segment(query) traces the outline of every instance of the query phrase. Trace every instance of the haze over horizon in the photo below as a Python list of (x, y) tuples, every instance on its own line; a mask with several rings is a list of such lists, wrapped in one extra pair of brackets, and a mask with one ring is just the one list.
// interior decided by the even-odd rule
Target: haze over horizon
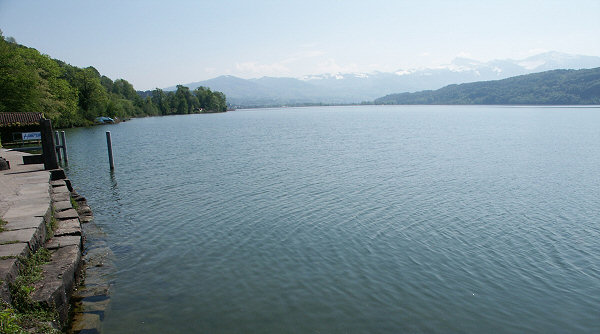
[(222, 75), (232, 75), (243, 78), (255, 78), (264, 76), (297, 77), (324, 73), (390, 71), (413, 68), (434, 67), (449, 63), (456, 57), (465, 57), (483, 61), (495, 59), (520, 59), (546, 51), (553, 51), (600, 57), (600, 19), (600, 2), (587, 0), (564, 1), (428, 1), (410, 2), (388, 1), (297, 1), (281, 3), (274, 1), (231, 1), (200, 3), (192, 1), (175, 1), (167, 3), (156, 1), (63, 1), (55, 3), (7, 0), (0, 0), (0, 28), (5, 36), (14, 37), (18, 43), (34, 48), (50, 56), (80, 67), (93, 66), (109, 78), (126, 78), (138, 91), (210, 79)]

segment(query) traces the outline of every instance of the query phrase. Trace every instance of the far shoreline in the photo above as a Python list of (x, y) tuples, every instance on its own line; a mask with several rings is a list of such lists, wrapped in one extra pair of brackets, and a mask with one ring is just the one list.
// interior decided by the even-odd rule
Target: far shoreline
[(93, 124), (85, 126), (78, 126), (66, 128), (56, 128), (54, 129), (59, 130), (82, 128), (87, 128), (106, 125), (113, 125), (137, 119), (160, 117), (195, 115), (210, 114), (224, 114), (233, 111), (268, 109), (295, 109), (321, 107), (362, 107), (369, 106), (374, 107), (378, 106), (383, 107), (388, 107), (411, 106), (417, 107), (436, 106), (459, 107), (494, 107), (517, 108), (551, 108), (555, 109), (564, 108), (593, 109), (600, 109), (600, 105), (551, 105), (535, 104), (531, 105), (523, 104), (341, 104), (319, 105), (300, 105), (296, 106), (292, 105), (276, 106), (236, 106), (236, 108), (221, 112), (206, 112), (183, 114), (153, 115), (147, 115), (140, 117), (132, 117), (113, 123)]

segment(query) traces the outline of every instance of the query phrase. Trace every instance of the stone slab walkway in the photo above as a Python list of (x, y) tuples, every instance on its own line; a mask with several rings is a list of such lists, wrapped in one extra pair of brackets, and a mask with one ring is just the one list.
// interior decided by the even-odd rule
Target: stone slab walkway
[[(50, 173), (44, 170), (43, 164), (24, 165), (22, 158), (25, 153), (0, 149), (0, 155), (10, 162), (11, 166), (9, 170), (0, 171), (0, 217), (4, 217), (11, 208), (14, 211), (19, 210), (14, 204), (20, 204), (26, 205), (30, 203), (32, 199), (43, 201), (47, 204), (49, 203), (49, 185)], [(9, 215), (16, 216), (20, 216), (12, 211)], [(21, 216), (29, 213), (24, 212)]]
[(11, 282), (16, 276), (18, 270), (17, 265), (17, 256), (26, 256), (31, 252), (36, 250), (45, 243), (46, 226), (45, 222), (49, 220), (51, 215), (50, 180), (50, 172), (45, 171), (42, 164), (23, 165), (23, 157), (26, 153), (11, 151), (0, 149), (0, 156), (4, 158), (10, 162), (11, 169), (0, 171), (0, 217), (5, 223), (0, 229), (0, 274), (1, 286), (0, 297), (6, 300), (7, 296), (7, 282)]
[[(43, 164), (23, 165), (23, 156), (28, 154), (0, 149), (0, 156), (9, 161), (12, 169), (0, 171), (0, 216), (4, 224), (0, 228), (0, 298), (10, 303), (9, 285), (17, 277), (20, 256), (26, 256), (43, 246), (50, 251), (51, 257), (50, 262), (42, 266), (42, 280), (36, 282), (31, 297), (33, 301), (56, 307), (62, 322), (66, 323), (69, 307), (68, 302), (70, 293), (75, 283), (75, 274), (80, 265), (82, 245), (81, 227), (78, 212), (72, 207), (70, 182), (64, 179), (50, 180), (64, 174), (63, 170), (45, 171)], [(46, 231), (53, 221), (56, 226), (54, 231)]]

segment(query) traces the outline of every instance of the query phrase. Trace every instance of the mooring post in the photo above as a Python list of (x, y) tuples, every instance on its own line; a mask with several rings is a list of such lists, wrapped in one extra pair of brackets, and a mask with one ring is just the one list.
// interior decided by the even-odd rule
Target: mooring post
[(112, 148), (112, 144), (111, 135), (110, 131), (106, 131), (106, 136), (108, 152), (110, 168), (112, 171), (114, 168), (114, 164)]
[(55, 131), (55, 147), (58, 160), (60, 162), (62, 161), (61, 156), (61, 150), (60, 143), (59, 132), (57, 131)]
[(63, 156), (65, 164), (69, 164), (68, 163), (67, 146), (66, 141), (65, 131), (61, 131), (61, 140), (62, 144)]
[(49, 170), (58, 169), (58, 164), (55, 145), (54, 138), (51, 121), (48, 119), (40, 119), (40, 128), (42, 143), (42, 155), (44, 163), (44, 169)]

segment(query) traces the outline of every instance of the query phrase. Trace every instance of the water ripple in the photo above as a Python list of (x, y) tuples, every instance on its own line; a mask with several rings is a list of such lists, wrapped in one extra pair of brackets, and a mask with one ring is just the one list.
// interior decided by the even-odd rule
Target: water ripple
[(112, 175), (103, 170), (106, 152), (93, 143), (102, 140), (104, 127), (69, 130), (70, 154), (69, 176), (94, 209), (97, 223), (108, 233), (107, 241), (116, 258), (115, 292), (105, 319), (107, 332), (274, 332), (557, 332), (592, 332), (599, 327), (600, 289), (599, 203), (600, 181), (594, 168), (600, 163), (600, 134), (594, 125), (600, 121), (598, 110), (473, 107), (373, 107), (362, 107), (247, 110), (218, 115), (192, 115), (142, 119), (111, 126), (117, 168)]

